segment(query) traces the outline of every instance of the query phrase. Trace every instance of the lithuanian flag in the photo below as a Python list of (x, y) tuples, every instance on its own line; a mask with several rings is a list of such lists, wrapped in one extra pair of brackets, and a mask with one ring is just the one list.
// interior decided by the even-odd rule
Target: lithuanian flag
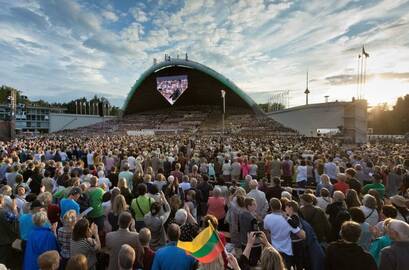
[(219, 254), (225, 249), (219, 238), (217, 233), (214, 229), (210, 223), (209, 226), (197, 235), (193, 240), (194, 241), (188, 242), (178, 241), (177, 246), (178, 247), (184, 250), (192, 256), (196, 258), (200, 262), (205, 264), (211, 262), (216, 259)]

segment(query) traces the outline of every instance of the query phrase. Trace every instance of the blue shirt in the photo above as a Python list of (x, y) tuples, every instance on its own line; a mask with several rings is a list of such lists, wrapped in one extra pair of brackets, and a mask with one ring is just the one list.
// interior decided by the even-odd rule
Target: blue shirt
[(77, 215), (81, 214), (80, 213), (80, 207), (78, 203), (75, 200), (67, 198), (65, 198), (60, 201), (60, 207), (61, 215), (60, 213), (61, 218), (64, 217), (65, 213), (70, 210), (75, 210)]
[(32, 219), (32, 214), (30, 213), (28, 214), (24, 214), (20, 216), (19, 220), (19, 224), (20, 236), (22, 240), (26, 240), (27, 242), (30, 233), (34, 227), (34, 225)]
[[(20, 216), (19, 220), (19, 224), (20, 238), (23, 240), (27, 241), (29, 237), (31, 232), (35, 227), (35, 226), (32, 219), (33, 215), (30, 213), (26, 214), (24, 214)], [(43, 226), (46, 228), (50, 228), (51, 226), (48, 222)]]
[(39, 256), (43, 253), (47, 251), (54, 250), (58, 251), (58, 247), (57, 240), (53, 232), (49, 228), (39, 227), (34, 227), (32, 232), (29, 236), (26, 246), (24, 257), (24, 265), (23, 270), (35, 270), (39, 269), (37, 260)]
[(188, 256), (185, 251), (175, 246), (177, 242), (170, 242), (167, 246), (159, 249), (155, 254), (151, 270), (175, 270), (173, 269), (182, 270), (189, 270), (193, 268), (196, 264), (196, 260), (192, 256)]

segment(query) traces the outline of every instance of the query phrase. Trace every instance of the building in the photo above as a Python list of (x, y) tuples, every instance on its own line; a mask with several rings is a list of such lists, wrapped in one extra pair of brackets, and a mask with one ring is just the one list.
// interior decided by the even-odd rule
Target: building
[(345, 142), (356, 143), (367, 143), (367, 120), (368, 116), (367, 109), (367, 102), (364, 100), (354, 100), (351, 102), (331, 102), (299, 106), (279, 111), (268, 113), (268, 116), (288, 127), (295, 129), (302, 135), (314, 137), (335, 134), (343, 137)]
[[(50, 125), (49, 124), (50, 113), (62, 113), (67, 110), (64, 108), (41, 106), (20, 104), (16, 104), (15, 121), (15, 129), (17, 134), (23, 132), (44, 133), (48, 133)], [(12, 112), (9, 104), (0, 104), (0, 120), (6, 121), (11, 120)]]

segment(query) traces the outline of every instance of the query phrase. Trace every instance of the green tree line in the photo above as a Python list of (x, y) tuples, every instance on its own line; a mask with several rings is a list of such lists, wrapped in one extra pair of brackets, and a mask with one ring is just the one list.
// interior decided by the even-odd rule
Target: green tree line
[(374, 134), (388, 134), (399, 135), (405, 134), (409, 132), (409, 94), (403, 97), (399, 97), (396, 103), (391, 110), (386, 103), (378, 105), (371, 109), (369, 118), (368, 123), (368, 127), (373, 129)]

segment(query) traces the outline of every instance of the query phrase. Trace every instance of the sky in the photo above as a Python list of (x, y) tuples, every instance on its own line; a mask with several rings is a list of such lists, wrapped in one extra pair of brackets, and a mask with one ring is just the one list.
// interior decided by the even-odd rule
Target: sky
[(409, 93), (409, 1), (397, 0), (350, 1), (346, 0), (293, 1), (247, 0), (150, 0), (143, 1), (115, 0), (0, 0), (0, 85), (9, 85), (20, 90), (31, 99), (43, 99), (53, 102), (66, 101), (80, 97), (105, 96), (115, 105), (122, 106), (132, 86), (142, 73), (152, 65), (154, 57), (163, 61), (165, 53), (174, 57), (188, 53), (190, 59), (210, 67), (227, 77), (258, 102), (265, 102), (279, 90), (290, 90), (290, 107), (305, 104), (306, 71), (309, 72), (310, 103), (324, 102), (327, 95), (330, 101), (348, 100), (357, 95), (356, 79), (358, 56), (363, 45), (369, 54), (367, 61), (367, 81), (362, 94), (372, 106), (382, 102), (394, 103), (397, 97)]

